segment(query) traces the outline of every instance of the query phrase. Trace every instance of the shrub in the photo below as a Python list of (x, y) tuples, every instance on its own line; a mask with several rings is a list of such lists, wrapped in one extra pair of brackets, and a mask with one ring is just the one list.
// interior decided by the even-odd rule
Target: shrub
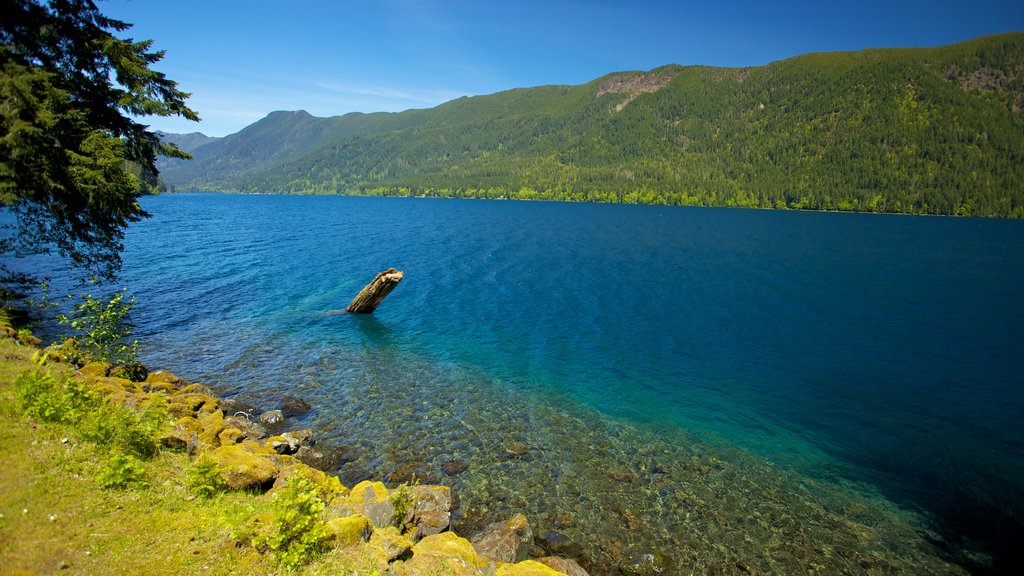
[(404, 483), (391, 491), (390, 501), (394, 509), (391, 519), (391, 524), (401, 531), (404, 531), (406, 522), (412, 517), (414, 502), (414, 495), (411, 487), (408, 483)]
[(273, 516), (268, 531), (257, 535), (252, 540), (253, 546), (259, 549), (268, 549), (273, 552), (282, 566), (287, 570), (294, 570), (313, 555), (320, 551), (325, 533), (321, 514), (325, 508), (325, 504), (318, 496), (316, 486), (307, 479), (300, 477), (293, 477), (284, 488), (273, 494), (272, 511)]
[(204, 456), (196, 460), (186, 474), (186, 482), (191, 491), (198, 496), (205, 498), (209, 498), (216, 494), (226, 490), (226, 484), (221, 475), (220, 469), (214, 460)]
[(95, 393), (86, 386), (70, 378), (58, 383), (48, 371), (41, 367), (44, 360), (38, 362), (41, 366), (33, 371), (20, 374), (15, 379), (15, 392), (25, 413), (41, 421), (71, 424), (77, 422), (86, 414), (94, 410), (99, 403)]
[(93, 442), (101, 446), (140, 458), (147, 459), (153, 457), (158, 452), (160, 435), (165, 426), (168, 412), (166, 399), (161, 395), (154, 395), (140, 412), (121, 405), (104, 403), (87, 413), (78, 424), (78, 429), (83, 439)]
[(80, 361), (87, 359), (104, 362), (126, 364), (135, 362), (137, 354), (138, 340), (130, 340), (133, 327), (130, 321), (130, 313), (135, 301), (135, 296), (127, 297), (125, 288), (105, 301), (96, 298), (88, 293), (81, 294), (81, 302), (74, 307), (70, 317), (63, 314), (57, 316), (59, 322), (70, 325), (76, 333), (75, 337), (80, 347), (83, 357)]
[(148, 485), (145, 467), (132, 456), (118, 452), (110, 458), (101, 469), (97, 479), (103, 489), (124, 489), (133, 485), (141, 488)]

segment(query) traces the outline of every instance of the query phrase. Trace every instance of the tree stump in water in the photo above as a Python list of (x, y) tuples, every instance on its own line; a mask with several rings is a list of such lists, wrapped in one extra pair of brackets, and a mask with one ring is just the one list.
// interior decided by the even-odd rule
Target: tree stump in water
[(403, 278), (403, 273), (393, 268), (389, 269), (378, 274), (369, 284), (364, 287), (348, 306), (345, 311), (349, 313), (356, 313), (360, 314), (371, 313), (378, 307), (383, 300)]

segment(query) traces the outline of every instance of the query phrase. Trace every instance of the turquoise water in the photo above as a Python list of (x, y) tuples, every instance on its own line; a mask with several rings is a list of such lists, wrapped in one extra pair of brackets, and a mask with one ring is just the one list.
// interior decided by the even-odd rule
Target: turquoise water
[[(559, 513), (578, 513), (581, 501), (615, 487), (580, 479), (574, 493), (544, 499), (545, 490), (592, 469), (625, 467), (643, 479), (651, 464), (690, 471), (673, 459), (716, 457), (778, 471), (794, 486), (811, 483), (816, 491), (862, 494), (875, 504), (915, 516), (937, 552), (976, 571), (1000, 571), (1019, 561), (1024, 510), (1024, 223), (1012, 221), (719, 209), (416, 199), (210, 195), (169, 195), (143, 199), (152, 217), (129, 230), (122, 281), (138, 294), (137, 334), (144, 342), (142, 359), (269, 408), (287, 394), (303, 396), (316, 408), (303, 422), (347, 452), (337, 471), (347, 480), (384, 475), (399, 479), (411, 469), (418, 477), (451, 483), (463, 493), (462, 521), (469, 528), (512, 509), (527, 509), (543, 524), (588, 540), (585, 528), (557, 524)], [(393, 265), (406, 277), (373, 317), (347, 316), (339, 312), (374, 274)], [(638, 506), (607, 521), (631, 525), (617, 541), (642, 548), (645, 532), (629, 519), (635, 513), (671, 548), (677, 512)], [(511, 439), (531, 445), (526, 461), (508, 460), (500, 449)], [(467, 474), (446, 477), (437, 467), (450, 457), (469, 463)], [(660, 497), (683, 484), (669, 474), (650, 484)], [(761, 570), (790, 570), (767, 563)]]

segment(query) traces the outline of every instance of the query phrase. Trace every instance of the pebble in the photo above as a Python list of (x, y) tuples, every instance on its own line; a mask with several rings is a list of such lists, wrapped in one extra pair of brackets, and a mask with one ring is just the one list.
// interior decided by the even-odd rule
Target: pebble
[(441, 466), (443, 472), (447, 475), (456, 475), (460, 474), (468, 469), (468, 465), (466, 463), (456, 460), (450, 460), (444, 463)]

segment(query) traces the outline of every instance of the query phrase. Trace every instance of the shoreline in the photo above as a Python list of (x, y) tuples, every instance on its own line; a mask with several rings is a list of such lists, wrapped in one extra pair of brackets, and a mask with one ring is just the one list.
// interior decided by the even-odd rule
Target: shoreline
[[(521, 515), (496, 524), (475, 535), (473, 543), (449, 530), (453, 500), (447, 487), (412, 483), (389, 487), (378, 481), (365, 480), (347, 488), (335, 477), (300, 461), (300, 457), (315, 458), (315, 440), (309, 430), (289, 430), (280, 410), (270, 411), (256, 422), (241, 416), (242, 412), (225, 416), (226, 402), (200, 383), (189, 382), (166, 371), (147, 372), (130, 379), (122, 368), (94, 361), (75, 370), (62, 359), (59, 348), (45, 348), (46, 366), (61, 365), (53, 369), (72, 378), (114, 405), (146, 410), (156, 399), (167, 403), (174, 424), (165, 428), (158, 439), (164, 450), (194, 462), (206, 459), (214, 461), (228, 492), (260, 501), (275, 500), (296, 478), (313, 485), (324, 507), (321, 543), (331, 549), (326, 561), (329, 566), (331, 555), (340, 556), (341, 567), (357, 558), (362, 574), (422, 574), (438, 570), (459, 575), (543, 576), (588, 574), (573, 560), (563, 557), (538, 555), (527, 519)], [(29, 368), (40, 351), (37, 341), (23, 342), (12, 329), (0, 334), (3, 346), (23, 348), (3, 354), (5, 368)], [(245, 537), (232, 536), (236, 546), (246, 546)], [(5, 378), (1, 389), (8, 393), (12, 383)], [(72, 566), (61, 562), (60, 570)], [(69, 445), (67, 436), (60, 443)]]

